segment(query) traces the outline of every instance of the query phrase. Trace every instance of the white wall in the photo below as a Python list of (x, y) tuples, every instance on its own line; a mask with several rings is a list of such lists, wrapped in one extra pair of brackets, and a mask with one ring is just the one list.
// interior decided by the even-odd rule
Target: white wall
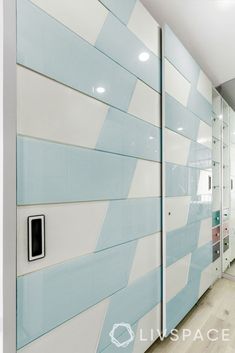
[(3, 351), (3, 290), (2, 292), (3, 286), (3, 221), (3, 192), (2, 188), (3, 184), (3, 0), (0, 0), (0, 353), (4, 352)]

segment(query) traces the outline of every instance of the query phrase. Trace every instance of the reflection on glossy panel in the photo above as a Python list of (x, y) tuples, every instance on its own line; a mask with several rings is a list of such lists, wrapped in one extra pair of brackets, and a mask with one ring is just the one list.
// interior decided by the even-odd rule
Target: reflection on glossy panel
[[(107, 313), (103, 327), (98, 348), (98, 352), (100, 352), (108, 345), (110, 345), (110, 339), (109, 335), (114, 323), (125, 322), (132, 324), (136, 322), (159, 303), (161, 299), (161, 268), (159, 267), (141, 278), (135, 281), (126, 288), (115, 294), (111, 299), (108, 312)], [(127, 329), (124, 328), (120, 328), (119, 335)]]
[(211, 149), (212, 147), (212, 128), (207, 124), (202, 121), (200, 121), (200, 124), (197, 138), (197, 142)]
[(207, 195), (212, 194), (212, 171), (210, 170), (200, 170), (200, 174), (199, 178), (197, 191), (197, 195)]
[(217, 138), (217, 139), (221, 139), (222, 127), (222, 120), (218, 118), (217, 119), (213, 113), (213, 136)]
[[(96, 42), (96, 47), (122, 66), (141, 79), (155, 90), (159, 92), (161, 91), (161, 65), (160, 58), (155, 55), (123, 24), (113, 15), (110, 12)], [(114, 38), (118, 38), (119, 39), (114, 41)]]
[(45, 139), (63, 143), (91, 148), (95, 148), (99, 135), (106, 118), (109, 109), (107, 105), (99, 101), (57, 82), (18, 65), (17, 70), (17, 96), (18, 100), (17, 109), (17, 130), (18, 134)]
[(210, 217), (201, 221), (200, 229), (198, 242), (197, 246), (199, 247), (203, 246), (207, 244), (211, 241), (211, 236), (212, 222), (212, 218)]
[(166, 127), (170, 129), (195, 141), (197, 140), (198, 132), (200, 121), (195, 115), (178, 102), (172, 97), (167, 94), (165, 96), (165, 121)]
[(20, 348), (30, 342), (95, 304), (116, 292), (127, 285), (132, 262), (136, 246), (134, 241), (124, 245), (69, 261), (25, 276), (18, 277), (17, 282), (17, 347)]
[(209, 148), (199, 143), (193, 142), (192, 141), (190, 148), (190, 150), (188, 160), (188, 164), (189, 166), (198, 168), (203, 169), (211, 169), (212, 165), (212, 150)]
[(200, 174), (200, 170), (183, 166), (177, 165), (170, 163), (166, 163), (166, 196), (177, 196), (196, 195), (197, 193), (199, 178)]
[(136, 78), (131, 74), (85, 41), (52, 18), (35, 6), (28, 0), (18, 0), (18, 10), (17, 33), (18, 37), (17, 58), (17, 62), (21, 64), (56, 80), (62, 83), (124, 110), (128, 109), (130, 101), (136, 82)]
[(144, 122), (143, 120), (137, 119), (130, 115), (114, 108), (110, 108), (100, 133), (96, 147), (98, 149), (104, 150), (131, 156), (157, 161), (161, 161), (161, 132), (160, 128)]
[(212, 124), (212, 105), (194, 88), (192, 88), (190, 94), (188, 104), (188, 108), (202, 120), (206, 123), (211, 126)]
[[(96, 200), (118, 199), (127, 197), (135, 171), (137, 160), (133, 158), (76, 147), (23, 137), (18, 137), (18, 166), (17, 185), (19, 205), (30, 204), (51, 203)], [(135, 190), (138, 194), (140, 186), (143, 193), (143, 185), (136, 185)]]
[(97, 251), (136, 239), (161, 231), (161, 199), (152, 197), (150, 198), (128, 199), (129, 200), (114, 201), (110, 202), (106, 216), (98, 241), (96, 248)]
[[(159, 57), (161, 57), (161, 31), (160, 27), (156, 21), (141, 2), (137, 0), (128, 23), (128, 28), (147, 46), (149, 50)], [(129, 1), (125, 0), (123, 1)]]
[(188, 219), (188, 223), (196, 222), (197, 221), (211, 217), (212, 209), (212, 195), (199, 195), (199, 196), (192, 198), (190, 202), (189, 214)]

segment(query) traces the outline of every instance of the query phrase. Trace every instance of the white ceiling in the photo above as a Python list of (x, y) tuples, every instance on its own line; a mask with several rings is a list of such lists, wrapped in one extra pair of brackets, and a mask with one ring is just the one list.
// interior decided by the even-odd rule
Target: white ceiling
[(235, 0), (141, 0), (143, 3), (160, 25), (167, 23), (178, 36), (210, 78), (216, 87), (217, 86), (231, 79), (235, 78)]

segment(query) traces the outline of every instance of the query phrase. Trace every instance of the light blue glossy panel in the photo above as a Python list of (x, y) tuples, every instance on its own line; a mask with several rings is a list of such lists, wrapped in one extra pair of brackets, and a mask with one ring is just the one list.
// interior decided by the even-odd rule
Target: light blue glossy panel
[(128, 23), (129, 19), (134, 8), (135, 4), (137, 0), (98, 0), (102, 3), (116, 16), (123, 22), (126, 24)]
[(170, 334), (170, 331), (175, 328), (186, 315), (192, 308), (196, 303), (198, 300), (198, 295), (197, 297), (198, 291), (199, 281), (195, 282), (189, 282), (184, 289), (179, 292), (171, 301), (167, 303), (166, 307), (167, 327), (167, 333)]
[(199, 248), (198, 248), (192, 253), (191, 262), (189, 274), (189, 282), (192, 281), (197, 281), (199, 276), (200, 279), (201, 272), (212, 263), (212, 250), (211, 252), (212, 246), (212, 241), (205, 245)]
[(116, 201), (112, 201), (109, 206), (97, 245), (97, 251), (136, 239), (161, 231), (161, 198), (142, 198), (140, 199), (132, 199)]
[[(73, 88), (121, 109), (127, 111), (137, 79), (126, 70), (67, 28), (27, 0), (18, 0), (17, 15), (17, 62), (23, 65), (58, 81)], [(102, 94), (95, 91), (99, 87), (103, 87), (106, 91)]]
[(108, 297), (127, 285), (130, 271), (136, 247), (136, 242), (131, 242), (127, 244), (94, 254), (89, 255), (41, 270), (18, 278), (17, 281), (17, 347), (18, 349), (49, 331), (107, 297)]
[(193, 197), (191, 198), (189, 211), (188, 220), (188, 224), (199, 221), (203, 219), (210, 218), (212, 215), (212, 195), (199, 195), (201, 196)]
[(17, 144), (17, 195), (18, 205), (29, 204), (51, 203), (96, 200), (117, 199), (126, 198), (132, 181), (137, 161), (135, 158), (129, 157), (61, 144), (30, 138), (19, 136)]
[[(161, 91), (161, 63), (160, 58), (155, 55), (123, 24), (113, 15), (110, 12), (97, 39), (95, 46), (115, 61), (142, 80), (151, 87), (160, 93)], [(150, 56), (148, 61), (142, 63), (139, 59), (139, 55), (144, 52), (148, 52)]]
[(192, 87), (191, 90), (189, 97), (188, 104), (188, 108), (202, 120), (206, 123), (211, 126), (212, 124), (212, 105), (198, 92), (196, 88)]
[(198, 117), (174, 99), (174, 98), (167, 94), (165, 94), (165, 126), (170, 129), (178, 133), (195, 141), (197, 140), (198, 132), (200, 121)]
[(186, 79), (194, 85), (196, 85), (198, 81), (200, 72), (200, 68), (196, 62), (189, 53), (177, 37), (173, 32), (167, 24), (164, 28), (165, 30), (165, 41), (164, 39), (165, 47), (165, 56), (175, 67)]
[(194, 251), (197, 247), (199, 236), (201, 222), (194, 222), (194, 223), (187, 225), (184, 227), (167, 233), (166, 240), (166, 254), (167, 266), (169, 266), (178, 260), (184, 257), (188, 254)]
[(200, 170), (196, 168), (190, 168), (186, 166), (183, 166), (170, 163), (165, 163), (166, 187), (166, 197), (182, 196), (193, 195), (197, 195), (197, 191), (200, 173)]
[[(102, 350), (110, 344), (110, 340), (109, 333), (115, 323), (125, 322), (131, 324), (131, 325), (135, 323), (158, 304), (161, 300), (161, 268), (159, 267), (133, 283), (129, 286), (115, 294), (111, 299), (110, 303), (103, 327), (98, 348), (98, 352), (102, 352)], [(126, 329), (124, 329), (119, 331), (121, 336), (122, 332)]]
[(188, 159), (188, 165), (192, 167), (203, 169), (208, 169), (212, 168), (212, 150), (209, 148), (203, 145), (196, 142), (191, 142), (190, 147), (190, 149)]
[(161, 161), (161, 129), (153, 125), (147, 123), (141, 120), (119, 110), (112, 108), (110, 108), (98, 139), (96, 147), (98, 149), (109, 151), (125, 155), (156, 161)]
[(177, 326), (178, 324), (191, 309), (195, 305), (199, 298), (200, 279), (202, 270), (206, 268), (212, 261), (212, 252), (211, 250), (212, 246), (211, 242), (204, 246), (199, 248), (193, 252), (191, 260), (191, 264), (189, 274), (189, 281), (185, 288), (178, 293), (172, 300), (168, 302), (166, 307), (167, 325), (167, 330), (169, 335), (171, 330)]

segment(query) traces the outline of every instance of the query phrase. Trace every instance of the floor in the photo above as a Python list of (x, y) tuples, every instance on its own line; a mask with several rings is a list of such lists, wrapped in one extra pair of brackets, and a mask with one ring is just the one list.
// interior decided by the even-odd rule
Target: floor
[[(179, 335), (180, 339), (176, 342), (173, 342), (169, 337), (162, 342), (158, 341), (145, 353), (235, 353), (235, 282), (225, 279), (221, 279), (216, 282), (212, 288), (208, 290), (198, 303), (177, 328), (179, 331)], [(213, 342), (206, 337), (207, 333), (209, 329), (214, 329), (219, 330), (220, 334), (223, 329), (229, 329), (229, 341), (223, 341), (220, 339)], [(192, 337), (183, 341), (183, 329), (191, 329), (194, 337), (194, 335), (199, 328), (204, 339), (204, 341), (200, 340), (194, 341)], [(216, 340), (217, 334), (215, 337), (212, 332), (210, 337)]]
[(226, 273), (231, 275), (235, 276), (235, 259), (231, 264), (229, 268), (227, 269)]

